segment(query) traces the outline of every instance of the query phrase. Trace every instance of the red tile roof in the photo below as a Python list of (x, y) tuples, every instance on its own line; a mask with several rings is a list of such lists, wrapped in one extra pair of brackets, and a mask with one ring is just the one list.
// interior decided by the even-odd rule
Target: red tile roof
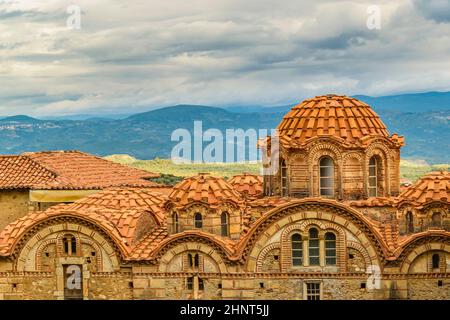
[(392, 207), (396, 205), (398, 198), (394, 197), (369, 197), (368, 199), (358, 200), (351, 200), (345, 201), (343, 202), (347, 204), (354, 207), (379, 207), (390, 206)]
[(130, 254), (130, 258), (134, 260), (144, 260), (149, 257), (150, 257), (153, 252), (160, 244), (164, 240), (169, 236), (167, 230), (165, 226), (162, 226), (154, 229), (150, 232), (138, 243)]
[(50, 218), (60, 216), (79, 217), (85, 220), (87, 220), (99, 226), (109, 233), (116, 241), (119, 244), (123, 244), (122, 249), (128, 250), (126, 244), (122, 241), (122, 237), (127, 237), (126, 231), (124, 235), (119, 232), (119, 231), (112, 222), (105, 218), (103, 214), (109, 214), (102, 211), (102, 214), (92, 211), (85, 211), (82, 213), (75, 211), (53, 210), (48, 210), (44, 212), (35, 212), (27, 215), (15, 221), (4, 228), (0, 234), (0, 255), (10, 255), (18, 239), (22, 236), (34, 226)]
[(87, 210), (85, 209), (97, 210), (110, 209), (120, 211), (133, 210), (144, 211), (148, 211), (154, 214), (158, 221), (158, 222), (162, 223), (165, 217), (163, 207), (168, 198), (167, 196), (161, 193), (157, 192), (152, 188), (135, 188), (131, 187), (127, 188), (117, 188), (117, 187), (104, 190), (81, 199), (71, 204), (55, 206), (48, 210), (58, 210), (62, 208), (69, 210)]
[[(334, 95), (324, 95), (305, 100), (291, 109), (284, 117), (278, 126), (281, 144), (296, 146), (295, 145), (307, 141), (311, 138), (321, 136), (329, 136), (341, 139), (345, 142), (354, 142), (369, 136), (379, 136), (388, 138), (389, 134), (386, 127), (382, 122), (377, 114), (372, 110), (370, 106), (363, 102), (351, 97)], [(398, 140), (399, 144), (403, 144), (403, 138), (395, 135), (393, 138)]]
[(267, 196), (247, 203), (251, 207), (275, 207), (279, 205), (285, 204), (294, 199), (294, 198), (285, 197), (277, 196)]
[(379, 223), (378, 228), (379, 231), (383, 237), (383, 239), (391, 252), (395, 250), (395, 249), (398, 245), (398, 238), (399, 234), (398, 229), (398, 224), (394, 223)]
[(34, 226), (50, 218), (64, 216), (77, 217), (81, 219), (90, 221), (102, 228), (119, 243), (123, 244), (123, 249), (128, 252), (133, 248), (135, 244), (139, 241), (152, 230), (159, 227), (159, 223), (153, 219), (153, 215), (149, 212), (144, 210), (118, 210), (93, 208), (76, 210), (70, 210), (59, 205), (58, 209), (52, 208), (46, 211), (32, 213), (25, 216), (6, 226), (0, 234), (0, 254), (4, 255), (9, 253), (17, 239), (23, 235)]
[(250, 198), (257, 198), (262, 195), (263, 187), (263, 181), (261, 176), (256, 175), (248, 173), (244, 173), (242, 174), (236, 175), (227, 181), (240, 193), (244, 195), (245, 197)]
[(186, 178), (178, 184), (174, 186), (173, 190), (169, 196), (169, 199), (177, 206), (182, 207), (190, 204), (194, 202), (202, 202), (207, 204), (213, 208), (225, 202), (233, 202), (239, 205), (243, 203), (243, 197), (227, 182), (223, 178), (212, 176), (208, 174), (200, 174), (195, 176)]
[(77, 151), (51, 151), (49, 152), (25, 153), (18, 156), (0, 156), (0, 189), (59, 189), (74, 190), (101, 189), (114, 186), (156, 186), (157, 184), (143, 179), (151, 178), (159, 175), (152, 173), (128, 167), (91, 155)]
[(49, 183), (55, 180), (57, 176), (55, 173), (48, 170), (29, 158), (24, 156), (0, 156), (0, 189), (16, 189), (29, 188), (34, 185)]
[(154, 230), (150, 233), (134, 248), (129, 257), (129, 260), (150, 260), (154, 258), (156, 253), (164, 246), (170, 242), (185, 237), (193, 236), (211, 240), (213, 241), (223, 248), (230, 254), (234, 253), (234, 251), (237, 241), (224, 237), (197, 230), (191, 230), (169, 235), (164, 228), (160, 228)]
[(400, 203), (408, 202), (416, 206), (422, 206), (430, 202), (437, 201), (448, 203), (450, 203), (450, 173), (446, 171), (441, 171), (439, 172), (433, 172), (422, 177), (402, 193), (399, 196)]
[[(403, 238), (399, 239), (398, 226), (391, 223), (383, 223), (373, 220), (356, 210), (334, 200), (319, 198), (311, 198), (299, 199), (272, 197), (264, 198), (249, 202), (249, 206), (272, 206), (271, 210), (262, 215), (258, 220), (245, 227), (239, 240), (233, 240), (196, 230), (192, 230), (170, 235), (166, 231), (165, 219), (157, 219), (154, 213), (159, 211), (163, 217), (162, 207), (165, 197), (160, 194), (155, 194), (146, 189), (138, 188), (127, 188), (123, 190), (116, 187), (90, 196), (73, 204), (55, 206), (44, 212), (36, 212), (21, 218), (7, 226), (0, 234), (0, 256), (7, 256), (11, 255), (22, 236), (33, 229), (36, 225), (48, 219), (64, 217), (83, 219), (95, 224), (109, 234), (121, 250), (126, 260), (154, 260), (158, 251), (172, 241), (176, 241), (184, 237), (201, 237), (213, 241), (235, 258), (238, 259), (244, 245), (258, 225), (277, 212), (274, 207), (279, 206), (283, 208), (292, 205), (304, 203), (321, 203), (334, 205), (349, 210), (372, 229), (375, 235), (380, 241), (381, 246), (386, 248), (385, 255), (390, 259), (393, 253), (398, 251), (399, 246), (403, 246), (406, 240)], [(196, 178), (200, 181), (210, 179)]]

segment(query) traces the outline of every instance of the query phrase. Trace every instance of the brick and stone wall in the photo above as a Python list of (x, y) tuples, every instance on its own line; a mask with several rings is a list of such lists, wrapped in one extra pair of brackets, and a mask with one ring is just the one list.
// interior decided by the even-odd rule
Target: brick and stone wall
[(3, 230), (7, 225), (24, 216), (29, 212), (30, 207), (29, 198), (29, 194), (28, 190), (19, 191), (15, 190), (2, 190), (0, 193), (0, 230)]

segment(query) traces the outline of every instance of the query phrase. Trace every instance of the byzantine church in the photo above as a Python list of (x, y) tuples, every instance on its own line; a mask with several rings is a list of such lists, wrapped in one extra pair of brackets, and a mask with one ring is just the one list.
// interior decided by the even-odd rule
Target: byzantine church
[[(244, 173), (226, 179), (205, 173), (186, 178), (171, 188), (151, 181), (159, 175), (124, 166), (77, 151), (50, 151), (0, 157), (0, 299), (297, 299), (308, 300), (371, 299), (450, 299), (450, 172), (431, 172), (407, 187), (400, 186), (400, 151), (405, 142), (403, 137), (390, 132), (369, 105), (352, 97), (335, 95), (324, 95), (305, 100), (291, 109), (279, 123), (279, 169), (275, 174), (262, 176)], [(76, 286), (69, 285), (75, 267), (79, 278)]]

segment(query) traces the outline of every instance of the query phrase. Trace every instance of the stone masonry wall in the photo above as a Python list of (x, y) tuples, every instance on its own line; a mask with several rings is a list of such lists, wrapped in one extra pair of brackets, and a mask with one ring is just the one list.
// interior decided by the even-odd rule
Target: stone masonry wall
[(29, 209), (29, 193), (27, 190), (21, 191), (15, 191), (17, 190), (10, 191), (6, 190), (2, 190), (0, 193), (0, 230), (4, 229), (6, 225), (24, 216), (28, 213)]
[(0, 300), (48, 300), (55, 299), (54, 292), (56, 289), (56, 278), (53, 274), (47, 273), (0, 273)]
[(91, 276), (89, 280), (89, 299), (96, 300), (129, 300), (133, 299), (133, 291), (131, 283), (131, 278), (130, 273), (91, 273)]
[[(408, 279), (408, 298), (415, 300), (450, 300), (450, 281), (447, 277), (447, 279)], [(441, 286), (438, 285), (441, 284)]]

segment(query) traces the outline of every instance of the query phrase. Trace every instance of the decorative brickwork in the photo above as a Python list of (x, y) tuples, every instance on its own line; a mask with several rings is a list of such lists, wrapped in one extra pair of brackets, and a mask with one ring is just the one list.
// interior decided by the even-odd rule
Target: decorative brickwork
[[(143, 178), (141, 170), (121, 171), (128, 174), (111, 177), (110, 164), (89, 155), (73, 152), (26, 154), (16, 158), (0, 158), (4, 189), (14, 183), (18, 186), (48, 185), (54, 190), (87, 186), (100, 189), (110, 182), (122, 182), (128, 186), (109, 188), (69, 204), (61, 204), (51, 207), (30, 201), (28, 191), (4, 190), (0, 194), (0, 208), (9, 215), (0, 219), (4, 227), (0, 233), (0, 299), (237, 299), (449, 299), (450, 271), (449, 188), (447, 172), (438, 172), (425, 176), (398, 197), (400, 149), (405, 141), (396, 134), (390, 136), (385, 126), (368, 105), (351, 97), (328, 95), (306, 100), (291, 110), (279, 125), (283, 170), (277, 175), (264, 177), (264, 187), (260, 177), (248, 174), (237, 175), (228, 181), (205, 173), (186, 178), (165, 195), (154, 191), (156, 186), (131, 186), (127, 183)], [(68, 287), (69, 267), (76, 267), (80, 286), (76, 291)], [(78, 164), (66, 164), (67, 159), (78, 160)], [(80, 178), (79, 185), (72, 185), (75, 177)], [(37, 191), (34, 197), (44, 196)], [(76, 168), (84, 171), (77, 175)]]

